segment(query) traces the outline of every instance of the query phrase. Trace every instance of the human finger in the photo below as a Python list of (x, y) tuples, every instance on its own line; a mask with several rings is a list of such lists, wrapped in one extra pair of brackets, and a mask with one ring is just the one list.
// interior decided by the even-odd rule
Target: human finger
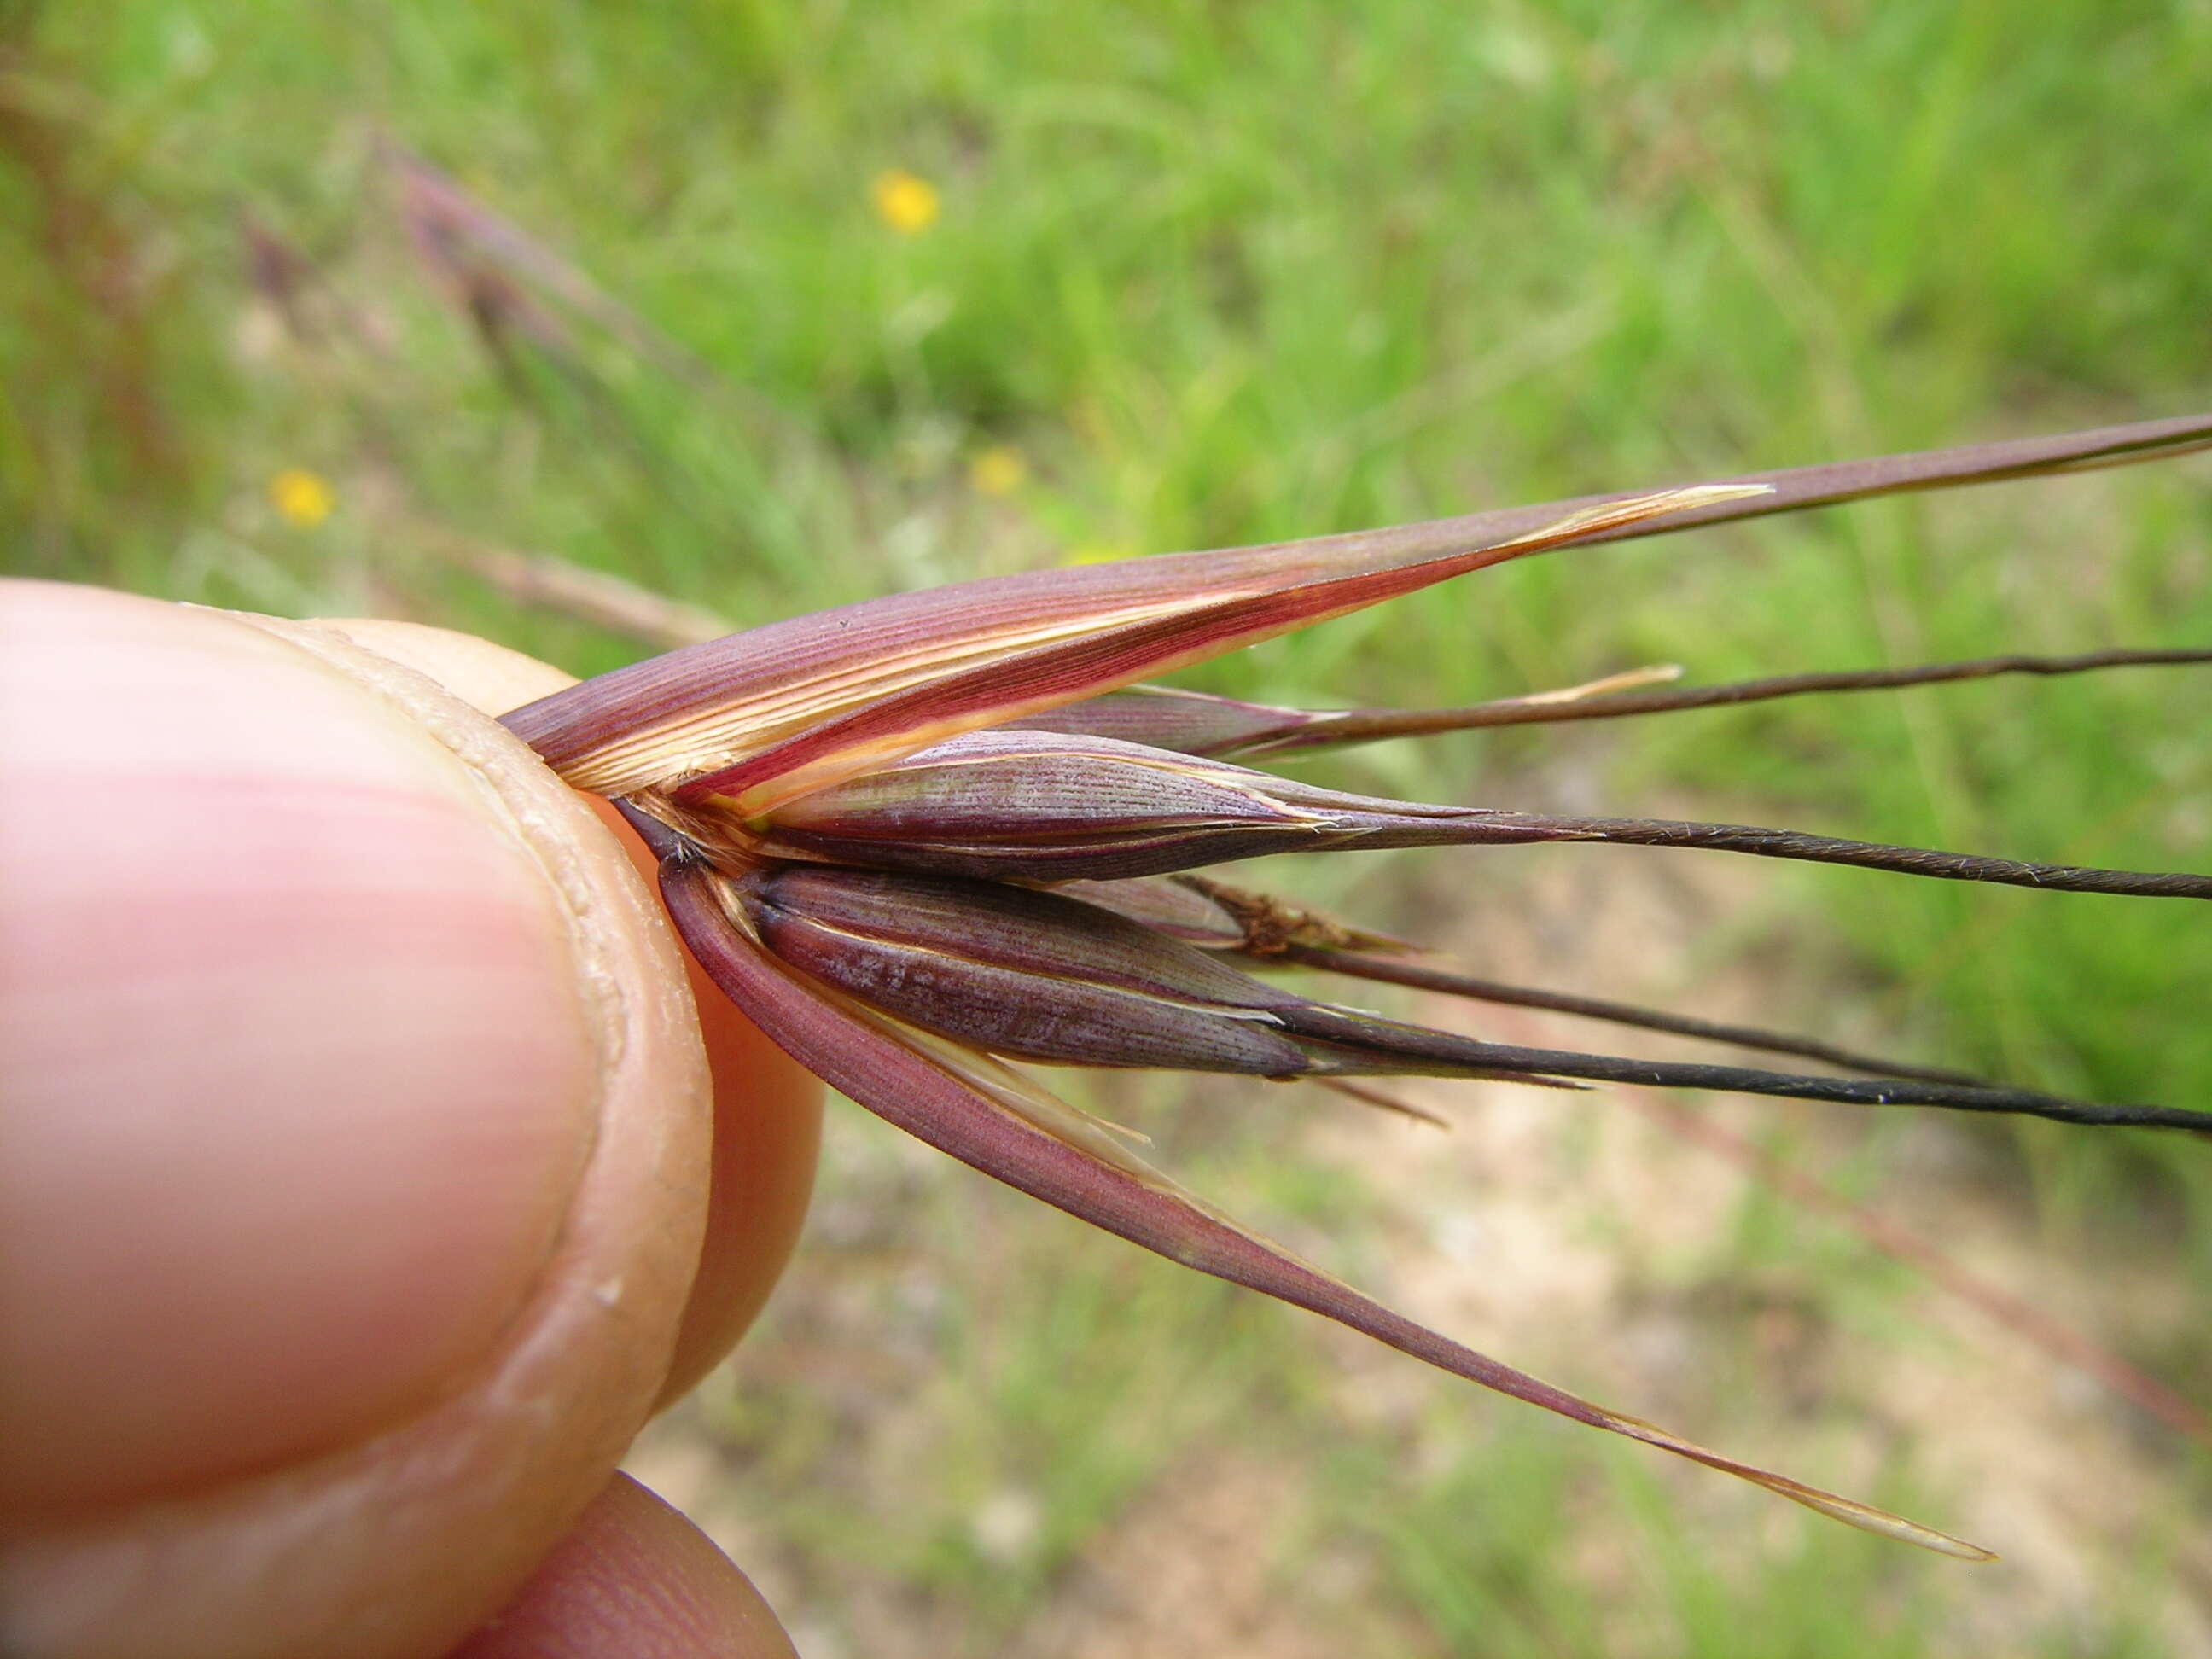
[(83, 590), (12, 584), (0, 608), (0, 1041), (10, 1055), (0, 1094), (0, 1648), (27, 1653), (394, 1656), (439, 1653), (506, 1600), (594, 1497), (665, 1379), (705, 1227), (708, 1085), (679, 957), (619, 848), (581, 804), (496, 726), (415, 674), (283, 641), (224, 617)]

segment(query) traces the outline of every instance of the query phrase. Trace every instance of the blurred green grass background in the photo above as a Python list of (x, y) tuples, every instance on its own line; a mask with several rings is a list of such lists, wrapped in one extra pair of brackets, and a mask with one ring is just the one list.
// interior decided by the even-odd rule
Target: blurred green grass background
[[(550, 556), (740, 621), (999, 569), (1317, 533), (1490, 505), (2185, 410), (2212, 387), (2212, 172), (2201, 165), (2212, 3), (2107, 0), (1501, 4), (663, 3), (0, 0), (0, 569), (253, 610), (399, 614), (480, 631), (586, 674), (639, 654), (637, 640), (518, 600), (482, 575), (484, 549)], [(1851, 1536), (1722, 1504), (1678, 1523), (1672, 1475), (1447, 1388), (1363, 1426), (1337, 1397), (1346, 1357), (1289, 1319), (921, 1169), (858, 1122), (836, 1128), (816, 1241), (766, 1329), (693, 1415), (735, 1535), (775, 1554), (768, 1579), (817, 1652), (1000, 1650), (1086, 1651), (1080, 1574), (1188, 1467), (1297, 1471), (1263, 1506), (1267, 1584), (1375, 1652), (1940, 1653), (2002, 1592)], [(2202, 462), (1849, 511), (1513, 566), (1188, 676), (1206, 688), (1310, 703), (1465, 702), (1669, 660), (1701, 679), (1960, 656), (2212, 641), (2212, 495)], [(1623, 727), (1388, 746), (1332, 764), (1330, 777), (1453, 799), (1678, 812), (2130, 868), (2204, 868), (2212, 813), (2205, 678), (2172, 671), (1774, 705)], [(1762, 869), (1660, 960), (1584, 950), (1577, 990), (1699, 1005), (1702, 975), (1761, 987), (1756, 1015), (2100, 1097), (2212, 1098), (2212, 945), (2194, 908)], [(2211, 1368), (2212, 1181), (2194, 1144), (1943, 1126), (2045, 1261), (2152, 1278), (2163, 1310), (2099, 1334), (2201, 1402)], [(2182, 1640), (2164, 1595), (2207, 1614), (2206, 1563), (2172, 1543), (2204, 1516), (2203, 1458), (2136, 1425), (2167, 1504), (2003, 1628), (2020, 1652), (2158, 1652)], [(1353, 1270), (1394, 1201), (1273, 1130), (1272, 1110), (1239, 1127), (1157, 1130), (1188, 1173)], [(1903, 1344), (1899, 1277), (1756, 1192), (1674, 1286), (1784, 1279), (1816, 1324)], [(1521, 864), (1316, 870), (1317, 889), (1389, 923), (1511, 907), (1510, 878), (1617, 855), (1550, 848)], [(1920, 1130), (1771, 1118), (1860, 1191), (1882, 1188)], [(410, 153), (466, 192), (439, 240)], [(1908, 1436), (1880, 1461), (1897, 1498), (1926, 1499)], [(885, 1393), (929, 1400), (927, 1427), (871, 1428)]]

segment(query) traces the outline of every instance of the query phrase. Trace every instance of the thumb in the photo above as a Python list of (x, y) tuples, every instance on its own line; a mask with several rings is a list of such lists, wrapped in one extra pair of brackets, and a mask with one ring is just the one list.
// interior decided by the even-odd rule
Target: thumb
[(397, 1656), (440, 1652), (506, 1600), (605, 1482), (666, 1374), (705, 1223), (708, 1082), (675, 946), (613, 838), (522, 744), (427, 680), (333, 636), (279, 637), (237, 619), (88, 590), (16, 583), (0, 587), (0, 1650), (40, 1654)]

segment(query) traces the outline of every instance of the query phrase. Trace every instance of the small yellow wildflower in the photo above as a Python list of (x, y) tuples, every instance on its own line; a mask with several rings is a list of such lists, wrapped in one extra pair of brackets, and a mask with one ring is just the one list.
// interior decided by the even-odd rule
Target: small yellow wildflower
[(896, 168), (881, 173), (873, 181), (871, 195), (876, 212), (884, 222), (901, 234), (914, 235), (927, 230), (939, 217), (940, 208), (939, 192), (930, 182), (911, 173)]
[(1010, 495), (1025, 481), (1026, 464), (1022, 453), (1012, 446), (1000, 445), (983, 449), (972, 459), (969, 470), (969, 482), (975, 490), (988, 496), (1001, 497)]
[(334, 506), (334, 493), (329, 483), (319, 475), (304, 469), (288, 468), (273, 476), (267, 487), (268, 497), (278, 514), (290, 525), (302, 529), (316, 527), (328, 518)]

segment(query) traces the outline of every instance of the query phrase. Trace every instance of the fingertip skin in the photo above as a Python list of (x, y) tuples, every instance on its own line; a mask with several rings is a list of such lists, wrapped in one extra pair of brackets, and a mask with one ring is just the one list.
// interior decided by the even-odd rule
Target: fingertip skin
[(796, 1659), (794, 1650), (770, 1608), (745, 1577), (690, 1522), (627, 1476), (617, 1475), (505, 1609), (463, 1644), (452, 1659)]
[(544, 1272), (594, 1137), (602, 1057), (571, 928), (527, 842), (506, 830), (450, 750), (398, 708), (230, 619), (84, 589), (11, 589), (0, 649), (0, 771), (11, 800), (0, 834), (0, 1417), (37, 1431), (0, 1435), (0, 1502), (14, 1511), (74, 1510), (180, 1490), (313, 1455), (421, 1408), (491, 1348)]
[[(0, 1517), (0, 1650), (11, 1657), (422, 1659), (445, 1652), (510, 1596), (601, 1490), (665, 1380), (698, 1260), (708, 1188), (709, 1082), (679, 952), (653, 898), (594, 813), (499, 726), (424, 678), (343, 640), (79, 588), (0, 586), (0, 736), (7, 857), (73, 858), (82, 882), (37, 884), (40, 952), (65, 949), (55, 908), (92, 903), (125, 872), (186, 853), (219, 871), (223, 847), (298, 806), (297, 830), (253, 844), (262, 871), (283, 874), (292, 905), (260, 921), (263, 969), (228, 983), (244, 933), (228, 920), (260, 889), (245, 881), (163, 924), (163, 997), (187, 1003), (198, 1039), (141, 1020), (142, 1054), (130, 1054), (130, 1020), (77, 1055), (75, 1138), (52, 1168), (107, 1180), (149, 1146), (162, 1155), (135, 1176), (140, 1207), (91, 1217), (5, 1190), (0, 1225), (39, 1228), (0, 1243), (1, 1341), (53, 1341), (19, 1324), (45, 1292), (8, 1262), (53, 1264), (104, 1229), (111, 1255), (142, 1219), (158, 1221), (164, 1174), (179, 1194), (225, 1182), (240, 1218), (263, 1218), (244, 1258), (292, 1297), (298, 1319), (368, 1367), (409, 1345), (404, 1387), (298, 1434), (311, 1412), (238, 1468), (236, 1444), (197, 1472), (170, 1468), (156, 1491), (52, 1491)], [(164, 1361), (204, 1336), (203, 1379), (229, 1380), (275, 1418), (334, 1380), (252, 1371), (283, 1358), (281, 1341), (230, 1346), (212, 1320), (254, 1316), (252, 1297), (177, 1319), (103, 1410), (163, 1410)], [(217, 1140), (257, 1088), (268, 1109), (224, 1157), (204, 1160), (131, 1064), (202, 1072), (209, 1052), (246, 1057), (190, 1103)], [(360, 954), (319, 955), (317, 927), (423, 962), (434, 994), (416, 996), (410, 975), (321, 1000), (307, 994)], [(46, 996), (5, 1039), (48, 1041), (92, 991), (55, 1000), (23, 974), (11, 911), (3, 996)], [(306, 895), (347, 888), (402, 836), (448, 848), (449, 866), (398, 858), (368, 901), (313, 911)], [(54, 1070), (0, 1067), (0, 1135), (36, 1126)], [(88, 650), (74, 708), (122, 712), (97, 744), (49, 696), (54, 651)], [(348, 1004), (368, 1015), (363, 1048), (343, 1060), (268, 1051), (308, 1040)], [(313, 818), (311, 802), (337, 793), (357, 807), (341, 869), (316, 862), (347, 824)], [(182, 766), (209, 732), (229, 742), (223, 769)], [(196, 1421), (252, 1423), (217, 1386)], [(504, 979), (472, 955), (487, 928), (513, 968)], [(344, 1096), (380, 1065), (381, 1115)], [(107, 961), (131, 941), (131, 921), (104, 912)], [(438, 925), (460, 973), (443, 973), (421, 942)], [(456, 1133), (436, 1107), (458, 1089), (471, 1129)], [(300, 1203), (368, 1192), (365, 1214)], [(360, 805), (379, 789), (407, 806), (386, 821)], [(125, 1132), (100, 1139), (83, 1128), (105, 1104)], [(57, 848), (53, 813), (76, 814), (82, 836)], [(21, 1404), (57, 1419), (68, 1406), (51, 1391)], [(164, 1270), (152, 1240), (137, 1266), (149, 1284)], [(176, 883), (146, 880), (145, 902), (168, 903)], [(9, 1440), (24, 1436), (17, 1397), (5, 1395)], [(442, 1353), (423, 1323), (443, 1297)], [(283, 1093), (269, 1082), (304, 1071), (314, 1084)], [(136, 786), (123, 799), (99, 794), (103, 778)], [(472, 1041), (425, 1037), (444, 1021)], [(289, 975), (299, 1004), (270, 1006)], [(183, 1296), (208, 1273), (171, 1274)], [(267, 811), (232, 815), (245, 793)], [(288, 940), (283, 916), (311, 916)]]

